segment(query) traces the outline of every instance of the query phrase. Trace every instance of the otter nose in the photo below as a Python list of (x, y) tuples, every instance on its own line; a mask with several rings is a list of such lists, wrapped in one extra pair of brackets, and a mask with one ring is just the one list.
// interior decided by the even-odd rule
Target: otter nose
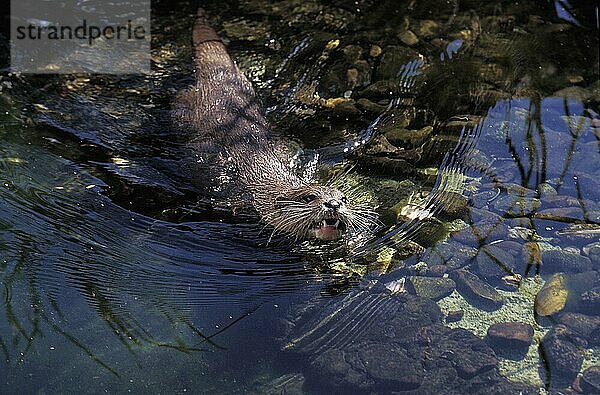
[(337, 210), (341, 205), (340, 201), (333, 199), (324, 203), (324, 205), (325, 207), (330, 209)]

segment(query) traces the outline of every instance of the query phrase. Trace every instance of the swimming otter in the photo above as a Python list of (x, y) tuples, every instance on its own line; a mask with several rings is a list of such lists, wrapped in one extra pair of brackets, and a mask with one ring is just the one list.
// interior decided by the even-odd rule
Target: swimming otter
[(215, 188), (228, 190), (230, 195), (239, 194), (246, 195), (265, 222), (273, 227), (274, 231), (294, 235), (297, 239), (311, 237), (323, 240), (336, 240), (345, 232), (356, 232), (368, 230), (376, 219), (376, 213), (365, 208), (352, 207), (344, 193), (335, 188), (308, 183), (300, 178), (282, 158), (280, 142), (270, 136), (268, 122), (262, 114), (253, 87), (229, 56), (223, 43), (207, 21), (204, 10), (200, 8), (193, 29), (193, 43), (195, 54), (195, 86), (180, 92), (176, 105), (176, 117), (197, 135), (192, 144), (197, 161), (202, 167), (202, 173), (217, 180), (219, 184)]

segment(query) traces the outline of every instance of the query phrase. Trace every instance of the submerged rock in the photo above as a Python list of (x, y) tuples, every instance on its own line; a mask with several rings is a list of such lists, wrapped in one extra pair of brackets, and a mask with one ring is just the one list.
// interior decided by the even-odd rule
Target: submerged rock
[(600, 366), (596, 365), (588, 368), (584, 371), (580, 381), (581, 390), (585, 392), (583, 393), (596, 394), (600, 393)]
[(549, 279), (540, 290), (537, 295), (535, 301), (535, 310), (538, 315), (543, 316), (550, 316), (558, 313), (563, 310), (566, 304), (569, 292), (567, 288), (566, 279), (566, 275), (562, 274), (556, 274)]
[(451, 277), (456, 281), (458, 291), (472, 304), (478, 307), (488, 310), (497, 310), (503, 305), (503, 298), (493, 287), (482, 281), (479, 277), (468, 271), (463, 269), (459, 269), (451, 273)]
[(600, 317), (568, 312), (560, 315), (559, 322), (588, 342), (591, 346), (600, 345)]
[(582, 365), (584, 359), (583, 348), (577, 341), (577, 337), (565, 327), (561, 325), (557, 325), (543, 338), (540, 344), (540, 353), (545, 361), (552, 387), (557, 388), (562, 388), (571, 384), (576, 377)]
[(415, 294), (419, 296), (435, 300), (438, 300), (451, 294), (457, 286), (451, 278), (437, 277), (432, 277), (412, 276), (407, 278)]
[(588, 271), (592, 268), (592, 264), (589, 258), (576, 253), (564, 250), (547, 250), (542, 253), (542, 265), (541, 270), (542, 274), (550, 274), (560, 272), (572, 273), (576, 272), (578, 273)]
[(533, 329), (531, 325), (518, 322), (505, 322), (491, 325), (488, 329), (486, 339), (495, 352), (499, 355), (515, 359), (522, 359), (527, 352), (533, 338)]

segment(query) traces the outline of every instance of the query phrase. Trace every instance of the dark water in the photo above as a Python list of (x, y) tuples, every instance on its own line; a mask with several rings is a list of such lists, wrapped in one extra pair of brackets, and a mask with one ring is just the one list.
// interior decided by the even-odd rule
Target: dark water
[(598, 388), (600, 329), (600, 95), (596, 9), (591, 2), (370, 2), (283, 2), (268, 3), (248, 1), (203, 4), (219, 33), (228, 40), (229, 50), (257, 90), (276, 132), (303, 149), (299, 166), (308, 168), (318, 158), (318, 176), (354, 186), (353, 194), (377, 207), (382, 224), (375, 234), (345, 243), (322, 245), (268, 239), (271, 231), (252, 216), (233, 215), (225, 200), (203, 195), (188, 170), (190, 136), (171, 126), (170, 104), (177, 91), (193, 82), (189, 28), (197, 4), (161, 2), (153, 4), (153, 73), (141, 76), (29, 76), (2, 74), (0, 82), (0, 280), (3, 290), (0, 326), (0, 348), (5, 362), (0, 374), (2, 392), (59, 392), (364, 393), (535, 393), (560, 390), (594, 393)]

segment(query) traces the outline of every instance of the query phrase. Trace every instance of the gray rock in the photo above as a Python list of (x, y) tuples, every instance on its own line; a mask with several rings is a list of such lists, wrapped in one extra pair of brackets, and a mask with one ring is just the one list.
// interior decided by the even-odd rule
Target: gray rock
[(589, 258), (573, 252), (562, 250), (547, 250), (542, 253), (542, 263), (541, 272), (543, 275), (552, 274), (560, 272), (573, 273), (578, 273), (587, 271), (592, 268), (592, 264)]
[(540, 344), (540, 355), (542, 355), (548, 368), (551, 381), (551, 386), (555, 388), (562, 388), (571, 384), (576, 377), (582, 365), (584, 359), (583, 348), (578, 343), (575, 335), (562, 325), (557, 325), (543, 338)]
[(477, 276), (467, 270), (461, 269), (451, 273), (451, 277), (455, 280), (457, 286), (457, 290), (472, 304), (477, 307), (487, 310), (497, 310), (503, 305), (503, 297), (492, 287), (483, 281)]
[(538, 198), (508, 194), (500, 197), (494, 201), (493, 207), (500, 215), (515, 216), (528, 216), (533, 214), (540, 206), (540, 201)]
[(600, 366), (593, 366), (588, 368), (584, 371), (580, 381), (580, 385), (582, 390), (587, 394), (596, 394), (600, 393)]
[(498, 244), (484, 246), (480, 249), (476, 259), (476, 264), (479, 274), (486, 280), (495, 284), (502, 284), (502, 278), (510, 275), (514, 275), (516, 263), (514, 256), (506, 249), (499, 245)]

